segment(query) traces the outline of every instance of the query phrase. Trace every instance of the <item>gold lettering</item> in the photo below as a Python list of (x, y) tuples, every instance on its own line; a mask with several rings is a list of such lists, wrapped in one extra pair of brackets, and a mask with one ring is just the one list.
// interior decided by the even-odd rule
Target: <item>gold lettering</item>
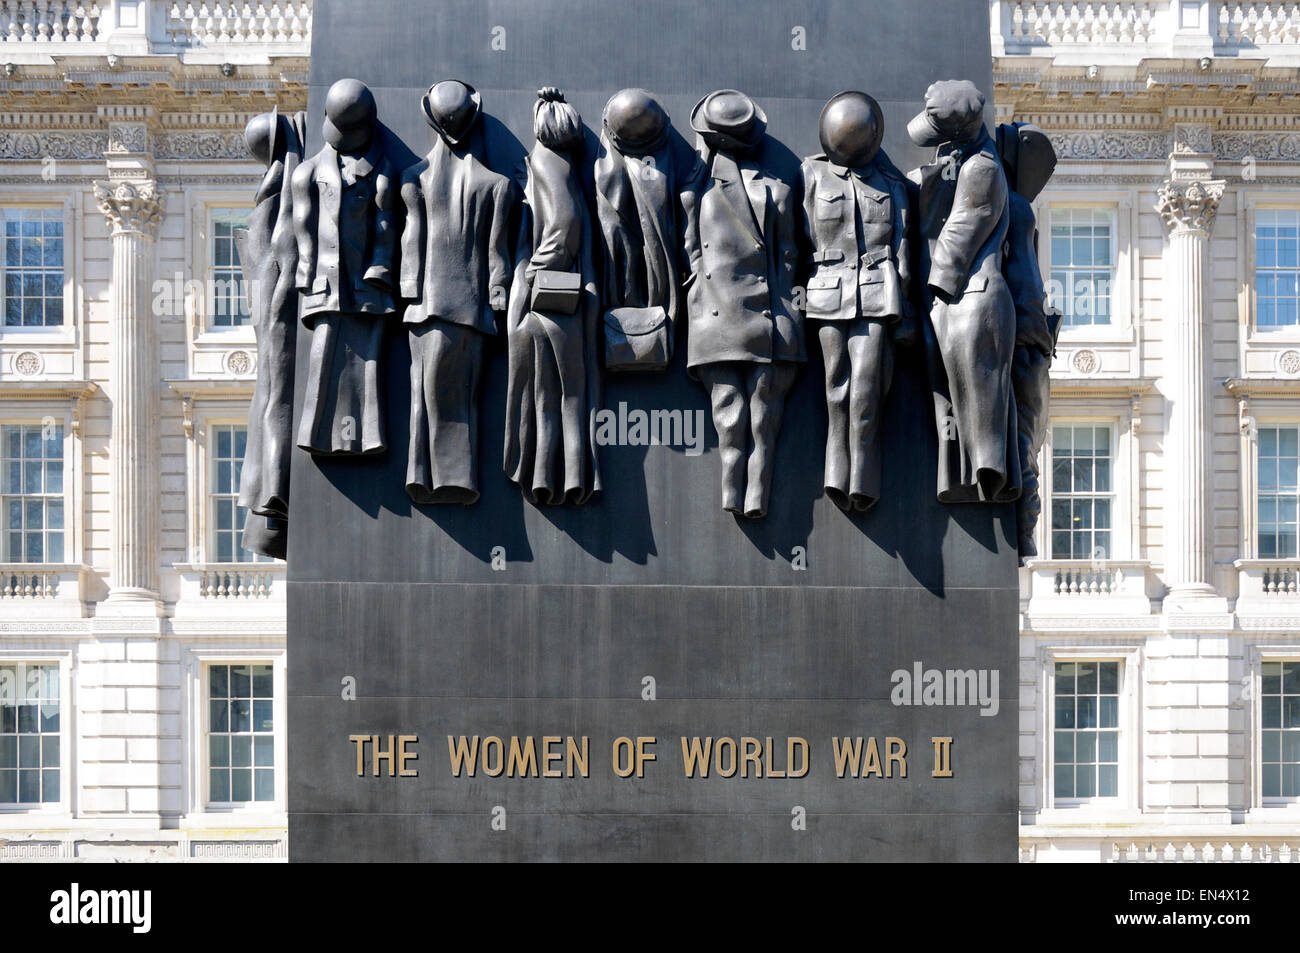
[(399, 735), (397, 740), (398, 744), (397, 752), (398, 776), (403, 777), (418, 777), (418, 769), (408, 769), (405, 763), (409, 760), (418, 760), (418, 753), (413, 751), (407, 751), (406, 745), (418, 743), (418, 735)]
[(356, 744), (356, 772), (358, 777), (364, 776), (364, 754), (365, 746), (370, 740), (371, 736), (367, 735), (349, 735), (349, 741)]
[(388, 767), (388, 773), (390, 777), (395, 776), (395, 765), (394, 761), (395, 747), (395, 735), (387, 735), (388, 746), (386, 750), (380, 749), (379, 744), (381, 736), (372, 736), (373, 752), (373, 776), (380, 776), (380, 761), (387, 761)]
[(930, 738), (934, 746), (935, 763), (932, 777), (939, 778), (949, 778), (953, 777), (951, 765), (951, 749), (953, 740), (952, 736), (944, 737), (937, 736)]
[(890, 736), (886, 738), (886, 777), (893, 778), (893, 763), (897, 762), (900, 768), (900, 777), (906, 778), (907, 774), (906, 757), (906, 744), (902, 739)]

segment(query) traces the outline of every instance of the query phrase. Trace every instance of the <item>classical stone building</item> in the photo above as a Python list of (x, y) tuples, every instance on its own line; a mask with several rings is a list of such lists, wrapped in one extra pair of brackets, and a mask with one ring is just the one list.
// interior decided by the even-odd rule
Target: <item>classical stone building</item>
[[(1030, 120), (1050, 132), (1062, 162), (1038, 205), (1043, 266), (1066, 320), (1058, 348), (1038, 558), (1023, 571), (1020, 687), (1021, 860), (1297, 859), (1300, 855), (1300, 267), (1300, 16), (1294, 4), (1145, 1), (994, 3), (990, 3), (998, 120)], [(276, 858), (285, 856), (283, 567), (241, 551), (235, 490), (257, 351), (231, 280), (238, 272), (231, 239), (261, 175), (241, 144), (245, 120), (277, 103), (283, 112), (304, 108), (312, 2), (176, 3), (159, 0), (0, 0), (0, 279), (5, 293), (0, 338), (0, 841), (0, 859), (54, 857)]]
[(285, 853), (284, 636), (283, 564), (256, 561), (238, 545), (237, 473), (256, 366), (256, 345), (238, 299), (230, 228), (245, 215), (263, 171), (247, 157), (242, 132), (248, 118), (277, 104), (283, 112), (305, 108), (312, 3), (174, 3), (155, 0), (106, 0), (96, 3), (2, 0), (0, 8), (0, 202), (4, 307), (0, 338), (0, 489), (6, 529), (0, 549), (0, 857), (283, 857)]

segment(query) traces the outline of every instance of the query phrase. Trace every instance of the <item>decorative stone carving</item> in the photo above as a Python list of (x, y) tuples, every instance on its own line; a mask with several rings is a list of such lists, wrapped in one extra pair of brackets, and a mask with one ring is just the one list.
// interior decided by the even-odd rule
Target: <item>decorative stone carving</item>
[(1288, 349), (1283, 351), (1278, 355), (1277, 364), (1279, 371), (1288, 376), (1293, 376), (1300, 375), (1300, 351), (1293, 349)]
[(0, 159), (29, 160), (39, 160), (47, 157), (57, 159), (100, 159), (107, 149), (108, 140), (106, 134), (94, 132), (63, 133), (59, 132), (0, 132)]
[(806, 317), (818, 335), (824, 359), (828, 428), (825, 455), (824, 485), (827, 496), (842, 509), (865, 511), (880, 499), (883, 467), (881, 421), (894, 367), (893, 335), (909, 341), (917, 330), (911, 302), (910, 210), (906, 180), (880, 149), (884, 131), (883, 111), (876, 100), (863, 92), (842, 92), (831, 99), (820, 114), (819, 133), (823, 154), (803, 159), (803, 228), (811, 254), (806, 292)]
[(1213, 152), (1213, 126), (1208, 124), (1192, 123), (1176, 123), (1174, 126), (1173, 153), (1207, 154)]
[(247, 154), (243, 133), (220, 130), (201, 130), (197, 131), (174, 131), (162, 133), (155, 138), (154, 156), (159, 159), (244, 159)]
[(1082, 131), (1050, 134), (1051, 142), (1059, 159), (1105, 159), (1112, 160), (1135, 159), (1166, 159), (1171, 150), (1170, 136), (1162, 133)]
[(481, 96), (468, 84), (452, 80), (434, 84), (421, 100), (425, 118), (436, 134), (428, 156), (401, 173), (401, 194), (406, 213), (401, 242), (400, 295), (409, 302), (405, 312), (411, 355), (411, 409), (406, 490), (416, 503), (472, 503), (478, 499), (479, 401), (486, 343), (497, 334), (497, 312), (506, 309), (511, 266), (509, 226), (514, 192), (510, 180), (488, 168), (474, 152), (471, 142), (481, 111)]
[(1081, 374), (1090, 375), (1096, 372), (1100, 365), (1098, 355), (1094, 350), (1084, 348), (1074, 352), (1071, 362), (1074, 369)]
[(1214, 135), (1214, 151), (1220, 159), (1237, 160), (1249, 157), (1262, 161), (1300, 161), (1300, 133), (1292, 132), (1236, 133), (1222, 132)]
[(380, 128), (373, 93), (357, 79), (336, 81), (326, 96), (323, 148), (300, 164), (292, 176), (293, 221), (297, 244), (296, 286), (302, 294), (301, 321), (313, 334), (298, 445), (314, 454), (374, 454), (386, 450), (382, 389), (384, 376), (380, 363), (384, 333), (395, 311), (393, 270), (396, 250), (394, 214), (398, 180)]
[(933, 84), (926, 92), (925, 108), (909, 124), (908, 133), (917, 145), (939, 147), (934, 161), (913, 173), (919, 183), (919, 232), (925, 241), (920, 257), (929, 322), (923, 322), (930, 385), (934, 396), (939, 443), (938, 498), (945, 502), (1011, 501), (1021, 493), (1021, 469), (1016, 430), (1011, 375), (1017, 332), (1016, 306), (1003, 275), (1003, 247), (1009, 228), (1008, 184), (996, 147), (983, 123), (984, 97), (969, 81), (946, 81)]
[(37, 351), (21, 351), (14, 357), (13, 364), (14, 371), (21, 377), (30, 378), (40, 374), (44, 365), (43, 359)]
[(227, 353), (224, 361), (226, 369), (230, 374), (239, 377), (245, 376), (252, 372), (254, 365), (254, 360), (251, 354), (246, 350), (238, 349)]
[(1158, 190), (1156, 208), (1167, 228), (1173, 231), (1200, 231), (1208, 233), (1211, 229), (1225, 186), (1224, 181), (1178, 181), (1168, 180)]
[(806, 355), (803, 316), (793, 302), (797, 257), (797, 205), (794, 189), (775, 174), (765, 153), (766, 115), (746, 94), (735, 90), (719, 90), (704, 97), (693, 110), (690, 123), (701, 144), (703, 161), (683, 196), (686, 253), (692, 277), (688, 293), (688, 371), (709, 390), (714, 425), (718, 435), (723, 509), (752, 519), (767, 513), (776, 449), (787, 398)]
[(540, 89), (534, 108), (535, 145), (525, 161), (524, 199), (507, 315), (508, 377), (504, 461), (505, 472), (535, 504), (584, 503), (601, 488), (598, 452), (594, 441), (595, 417), (601, 402), (601, 370), (598, 352), (600, 301), (596, 286), (595, 237), (582, 186), (583, 126), (578, 113), (555, 87)]
[(148, 152), (148, 131), (146, 123), (110, 122), (109, 127), (107, 153), (130, 153), (139, 154)]
[[(1017, 435), (1022, 488), (1017, 505), (1018, 545), (1022, 560), (1038, 556), (1034, 535), (1041, 511), (1039, 457), (1050, 419), (1050, 369), (1062, 320), (1061, 312), (1048, 306), (1047, 295), (1039, 265), (1036, 223), (1032, 203), (1048, 183), (1058, 160), (1048, 136), (1036, 127), (1025, 123), (999, 125), (996, 138), (998, 153), (1009, 185), (1008, 202), (1009, 222), (1003, 270), (1016, 310), (1016, 341), (1011, 375), (1016, 413)], [(1093, 370), (1097, 362), (1093, 353)]]
[(122, 179), (109, 183), (96, 183), (94, 187), (95, 198), (100, 211), (107, 217), (115, 233), (134, 232), (155, 236), (163, 214), (164, 202), (164, 191), (151, 179)]

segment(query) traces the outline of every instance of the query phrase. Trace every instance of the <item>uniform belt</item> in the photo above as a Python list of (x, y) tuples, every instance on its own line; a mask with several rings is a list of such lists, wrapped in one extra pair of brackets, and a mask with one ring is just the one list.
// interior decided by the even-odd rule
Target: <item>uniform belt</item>
[(817, 263), (825, 263), (838, 262), (844, 260), (845, 256), (844, 252), (838, 249), (827, 249), (813, 253), (812, 260)]
[(870, 268), (883, 261), (887, 260), (889, 256), (888, 252), (882, 251), (866, 252), (860, 256), (860, 265), (864, 268)]

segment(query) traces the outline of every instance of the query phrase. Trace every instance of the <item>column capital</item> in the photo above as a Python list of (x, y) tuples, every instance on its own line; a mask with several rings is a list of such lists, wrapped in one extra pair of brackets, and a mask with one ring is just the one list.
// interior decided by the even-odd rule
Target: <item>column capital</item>
[(1181, 180), (1169, 179), (1159, 188), (1155, 208), (1172, 234), (1191, 232), (1198, 232), (1209, 235), (1226, 183), (1221, 180)]
[(153, 179), (114, 180), (94, 183), (94, 193), (98, 207), (112, 225), (114, 233), (137, 233), (154, 237), (163, 214), (163, 202), (164, 192)]

